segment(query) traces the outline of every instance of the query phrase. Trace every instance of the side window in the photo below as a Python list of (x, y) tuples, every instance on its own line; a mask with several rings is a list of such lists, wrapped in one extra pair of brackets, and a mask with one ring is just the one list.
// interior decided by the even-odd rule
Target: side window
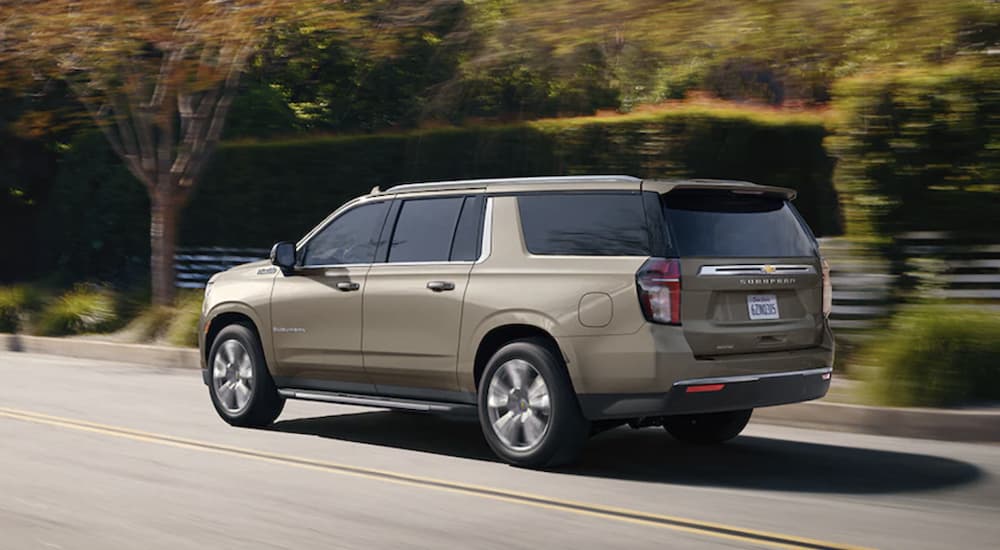
[(312, 266), (371, 263), (374, 258), (378, 235), (388, 211), (389, 200), (357, 206), (338, 216), (309, 240), (305, 248), (302, 259), (302, 266)]
[(446, 197), (448, 198), (416, 199), (403, 201), (397, 220), (388, 252), (388, 262), (420, 262), (449, 261), (453, 238), (462, 208), (464, 197)]
[(465, 200), (456, 229), (451, 251), (451, 261), (474, 261), (479, 258), (482, 240), (483, 222), (483, 216), (486, 198), (480, 195), (465, 198)]
[(529, 252), (538, 255), (645, 256), (650, 254), (650, 237), (645, 221), (644, 202), (639, 193), (558, 193), (528, 194), (517, 197), (523, 234)]

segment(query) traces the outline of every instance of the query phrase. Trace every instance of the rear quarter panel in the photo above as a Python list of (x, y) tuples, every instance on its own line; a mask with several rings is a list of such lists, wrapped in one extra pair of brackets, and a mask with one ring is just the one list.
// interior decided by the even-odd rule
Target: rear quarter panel
[(630, 256), (614, 257), (582, 256), (537, 256), (529, 254), (522, 238), (516, 196), (493, 196), (490, 256), (474, 266), (464, 301), (458, 367), (458, 385), (465, 391), (475, 392), (474, 362), (477, 349), (484, 336), (497, 327), (512, 324), (531, 325), (547, 331), (559, 344), (577, 393), (586, 391), (584, 369), (574, 351), (571, 339), (575, 337), (636, 333), (644, 324), (635, 287), (635, 273), (647, 258)]

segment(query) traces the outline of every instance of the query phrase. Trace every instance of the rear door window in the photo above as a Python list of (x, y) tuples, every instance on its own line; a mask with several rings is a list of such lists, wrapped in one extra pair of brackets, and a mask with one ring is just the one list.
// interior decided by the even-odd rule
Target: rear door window
[(650, 252), (650, 237), (646, 228), (644, 208), (641, 193), (558, 193), (528, 194), (517, 197), (522, 229), (526, 246), (530, 254), (543, 255), (634, 256), (648, 256)]
[(388, 262), (444, 262), (449, 261), (454, 236), (462, 209), (464, 196), (439, 198), (406, 200), (402, 202), (388, 252)]
[(795, 257), (815, 255), (815, 243), (800, 217), (789, 202), (781, 198), (737, 194), (727, 191), (677, 190), (663, 195), (662, 201), (664, 216), (671, 228), (673, 244), (681, 256), (694, 257)]

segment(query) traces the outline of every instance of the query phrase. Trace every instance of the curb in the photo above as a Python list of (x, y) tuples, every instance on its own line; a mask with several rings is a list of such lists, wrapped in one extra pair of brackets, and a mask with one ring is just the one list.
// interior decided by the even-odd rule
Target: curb
[(897, 408), (856, 405), (816, 401), (756, 409), (752, 419), (768, 424), (910, 438), (931, 439), (960, 442), (1000, 442), (1000, 410), (947, 410), (924, 408)]
[(200, 369), (200, 360), (198, 350), (189, 348), (120, 343), (72, 338), (66, 338), (31, 336), (16, 334), (0, 334), (0, 350), (5, 351), (47, 354), (91, 359), (115, 361), (155, 367), (181, 368)]
[[(754, 411), (753, 419), (767, 424), (910, 438), (932, 439), (948, 441), (1000, 443), (1000, 410), (947, 410), (920, 408), (891, 408), (813, 401), (782, 406), (761, 408)], [(0, 334), (0, 350), (18, 352), (38, 353), (121, 362), (144, 366), (196, 369), (201, 367), (198, 350), (189, 348), (128, 344), (71, 338), (42, 337), (13, 334)]]

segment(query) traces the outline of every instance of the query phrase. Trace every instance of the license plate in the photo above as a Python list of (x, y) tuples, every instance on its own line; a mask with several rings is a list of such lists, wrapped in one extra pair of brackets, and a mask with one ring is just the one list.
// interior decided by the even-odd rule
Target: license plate
[(770, 320), (779, 319), (779, 313), (776, 295), (770, 294), (763, 294), (759, 295), (747, 295), (747, 301), (750, 320)]

